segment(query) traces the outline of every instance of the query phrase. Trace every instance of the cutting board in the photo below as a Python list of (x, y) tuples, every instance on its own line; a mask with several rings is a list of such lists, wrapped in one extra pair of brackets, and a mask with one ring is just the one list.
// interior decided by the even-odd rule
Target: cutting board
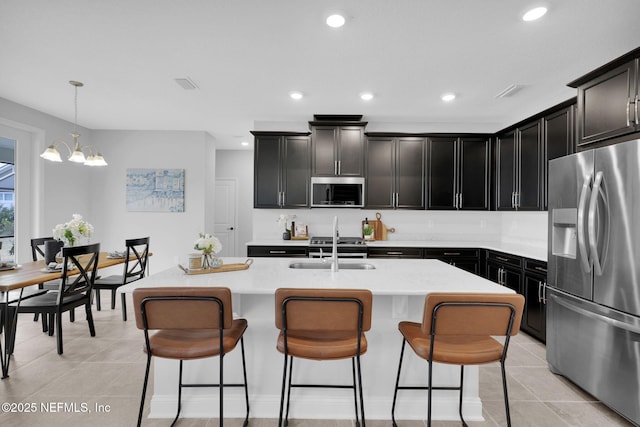
[[(373, 227), (374, 231), (374, 240), (387, 240), (387, 232), (395, 232), (395, 228), (387, 228), (381, 220), (381, 214), (376, 212), (376, 220), (368, 220), (369, 226)], [(364, 228), (365, 221), (363, 219), (361, 229)]]
[[(368, 220), (369, 226), (373, 228), (374, 230), (374, 239), (372, 240), (386, 240), (386, 229), (384, 225), (381, 221), (377, 220)], [(363, 219), (362, 223), (361, 228), (364, 228), (365, 221)], [(364, 233), (363, 236), (361, 237), (364, 237)]]

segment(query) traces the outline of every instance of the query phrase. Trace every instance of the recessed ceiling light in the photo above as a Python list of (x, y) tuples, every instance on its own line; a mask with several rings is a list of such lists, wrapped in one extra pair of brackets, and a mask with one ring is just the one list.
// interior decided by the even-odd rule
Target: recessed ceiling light
[(373, 99), (374, 97), (374, 95), (373, 94), (369, 92), (365, 92), (360, 95), (360, 98), (365, 101), (369, 101)]
[(545, 15), (547, 11), (547, 7), (536, 7), (526, 12), (521, 18), (525, 21), (533, 21), (538, 19)]
[(242, 141), (241, 144), (243, 146), (248, 146), (249, 144), (248, 142), (244, 141)]
[(456, 97), (457, 96), (453, 93), (446, 93), (441, 96), (441, 98), (442, 100), (448, 102), (453, 101)]
[(299, 100), (303, 98), (303, 94), (302, 93), (297, 91), (294, 91), (289, 93), (290, 98), (294, 99), (295, 100)]
[(342, 27), (345, 23), (345, 18), (341, 15), (337, 14), (333, 14), (326, 19), (326, 24), (331, 27), (333, 28), (337, 28)]

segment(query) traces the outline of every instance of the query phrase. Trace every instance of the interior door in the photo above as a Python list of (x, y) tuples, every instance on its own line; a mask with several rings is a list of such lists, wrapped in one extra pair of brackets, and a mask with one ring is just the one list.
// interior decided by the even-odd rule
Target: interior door
[(214, 232), (215, 236), (219, 239), (222, 245), (222, 251), (217, 255), (222, 256), (239, 256), (236, 251), (237, 242), (236, 221), (237, 223), (236, 202), (236, 192), (237, 184), (236, 179), (232, 178), (216, 178), (215, 195), (215, 204), (214, 213), (215, 217)]

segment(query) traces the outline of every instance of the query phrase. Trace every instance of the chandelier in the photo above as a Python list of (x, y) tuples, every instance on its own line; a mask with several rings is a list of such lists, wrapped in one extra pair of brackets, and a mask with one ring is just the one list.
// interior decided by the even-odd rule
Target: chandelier
[[(40, 156), (47, 160), (55, 162), (62, 162), (61, 156), (55, 145), (62, 144), (67, 148), (70, 154), (67, 160), (77, 163), (81, 163), (87, 166), (106, 166), (107, 164), (102, 155), (92, 146), (81, 146), (78, 140), (80, 136), (77, 131), (77, 91), (79, 87), (84, 87), (83, 83), (76, 81), (68, 81), (75, 89), (75, 94), (74, 105), (75, 109), (74, 122), (74, 129), (71, 135), (73, 139), (73, 150), (65, 141), (59, 140), (53, 142)], [(87, 152), (86, 158), (83, 151)]]

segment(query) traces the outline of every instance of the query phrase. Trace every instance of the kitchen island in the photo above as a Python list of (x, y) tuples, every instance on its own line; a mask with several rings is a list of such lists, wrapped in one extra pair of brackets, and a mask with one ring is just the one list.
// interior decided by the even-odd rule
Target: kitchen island
[[(176, 266), (120, 288), (121, 292), (129, 293), (139, 287), (172, 286), (225, 286), (231, 288), (235, 315), (248, 319), (249, 326), (245, 335), (245, 342), (251, 411), (251, 417), (278, 418), (283, 356), (276, 349), (277, 330), (274, 323), (274, 291), (280, 287), (367, 288), (374, 294), (372, 329), (366, 334), (370, 347), (362, 359), (365, 413), (367, 419), (390, 419), (392, 398), (402, 338), (396, 327), (400, 320), (421, 321), (425, 294), (432, 292), (478, 292), (511, 293), (507, 288), (437, 260), (383, 259), (341, 260), (341, 264), (366, 263), (376, 268), (367, 270), (341, 269), (333, 274), (329, 269), (291, 269), (289, 265), (302, 260), (285, 258), (265, 259), (258, 258), (247, 270), (209, 274), (187, 275)], [(353, 394), (350, 390), (302, 389), (293, 391), (290, 418), (353, 419)], [(170, 418), (174, 416), (177, 403), (178, 362), (154, 357), (153, 396), (151, 400), (150, 417)], [(296, 359), (295, 381), (349, 384), (351, 380), (351, 363), (344, 361), (319, 362)], [(217, 389), (186, 389), (183, 393), (182, 417), (217, 417)], [(465, 371), (463, 412), (467, 420), (482, 420), (482, 406), (478, 391), (478, 368), (469, 366)], [(396, 412), (396, 419), (426, 419), (426, 391), (400, 391)], [(185, 362), (184, 381), (216, 383), (218, 358)], [(457, 391), (433, 391), (433, 419), (457, 420)], [(407, 351), (403, 365), (403, 383), (426, 384), (427, 363)], [(244, 400), (241, 390), (226, 388), (225, 393), (225, 414), (230, 418), (243, 416)], [(459, 379), (459, 367), (434, 364), (434, 384), (456, 386)], [(240, 353), (238, 349), (225, 357), (225, 382), (241, 382)], [(244, 262), (246, 258), (223, 258), (226, 264)]]

